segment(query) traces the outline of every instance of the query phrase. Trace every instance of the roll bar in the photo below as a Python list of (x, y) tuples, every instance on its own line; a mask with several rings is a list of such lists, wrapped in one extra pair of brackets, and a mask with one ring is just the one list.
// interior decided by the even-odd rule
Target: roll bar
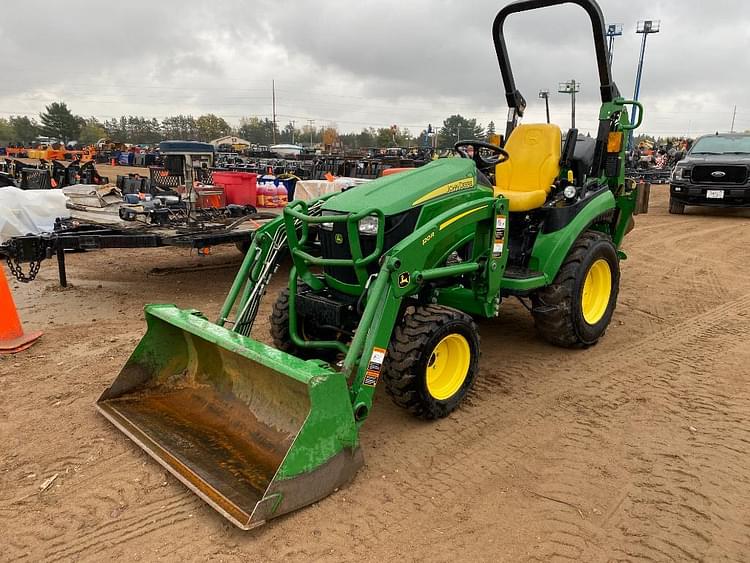
[(601, 9), (595, 0), (520, 0), (503, 7), (493, 21), (493, 39), (506, 93), (506, 98), (508, 105), (519, 117), (523, 116), (526, 105), (525, 100), (516, 87), (508, 54), (503, 29), (506, 18), (511, 14), (570, 3), (582, 7), (588, 14), (591, 20), (601, 92), (602, 103), (610, 102), (621, 95), (612, 78), (608, 58), (605, 21)]

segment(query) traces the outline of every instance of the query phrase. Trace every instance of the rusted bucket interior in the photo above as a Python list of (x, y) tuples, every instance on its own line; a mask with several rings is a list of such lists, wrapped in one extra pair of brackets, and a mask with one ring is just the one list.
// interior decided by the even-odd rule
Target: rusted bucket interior
[(175, 357), (155, 361), (149, 352), (158, 342), (142, 344), (143, 353), (133, 355), (111, 387), (98, 402), (99, 410), (145, 450), (208, 502), (242, 526), (249, 521), (256, 504), (264, 495), (306, 419), (310, 409), (309, 397), (304, 383), (191, 333), (184, 332), (178, 340), (172, 339), (169, 353)]

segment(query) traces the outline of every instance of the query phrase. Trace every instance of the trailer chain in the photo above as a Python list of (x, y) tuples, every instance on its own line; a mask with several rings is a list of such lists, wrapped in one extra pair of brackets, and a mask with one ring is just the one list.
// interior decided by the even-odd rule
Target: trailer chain
[[(46, 257), (44, 245), (36, 241), (34, 256), (29, 258), (28, 260), (24, 260), (25, 256), (20, 246), (12, 239), (7, 246), (8, 249), (6, 259), (10, 272), (19, 282), (26, 283), (32, 282), (36, 277), (40, 269), (42, 260)], [(22, 263), (24, 261), (29, 261), (29, 269), (28, 273), (24, 273)]]

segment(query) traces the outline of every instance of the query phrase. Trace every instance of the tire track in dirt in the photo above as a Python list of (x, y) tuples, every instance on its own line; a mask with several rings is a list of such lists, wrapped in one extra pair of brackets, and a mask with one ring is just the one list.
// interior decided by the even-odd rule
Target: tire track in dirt
[(157, 501), (140, 505), (127, 516), (98, 525), (72, 540), (51, 543), (45, 551), (45, 561), (60, 561), (73, 559), (85, 554), (87, 558), (95, 558), (96, 555), (113, 547), (144, 535), (156, 532), (164, 528), (189, 520), (202, 501), (180, 492), (167, 501)]
[[(623, 526), (629, 536), (637, 536), (638, 553), (656, 559), (664, 555), (675, 559), (700, 558), (711, 544), (711, 535), (718, 527), (716, 520), (724, 521), (723, 510), (712, 510), (708, 496), (698, 490), (710, 489), (711, 483), (702, 482), (691, 469), (691, 464), (676, 453), (654, 455), (646, 452), (691, 451), (690, 444), (682, 441), (677, 445), (663, 442), (649, 443), (645, 449), (641, 443), (628, 443), (626, 459), (632, 462), (633, 485), (622, 510), (628, 513)], [(667, 423), (682, 422), (685, 436), (691, 435), (683, 426), (691, 413), (701, 422), (694, 423), (711, 427), (724, 420), (724, 414), (731, 409), (713, 385), (704, 383), (707, 371), (703, 365), (691, 374), (670, 370), (657, 371), (658, 377), (647, 383), (641, 383), (613, 374), (613, 384), (592, 397), (587, 390), (587, 404), (605, 398), (616, 410), (639, 387), (670, 410)], [(596, 412), (590, 417), (577, 423), (561, 442), (563, 446), (574, 446), (574, 451), (568, 450), (562, 459), (562, 475), (586, 475), (586, 467), (576, 463), (576, 448), (583, 455), (586, 450), (606, 446), (603, 436), (613, 434), (614, 429), (599, 422), (612, 419), (612, 413)], [(733, 318), (741, 320), (741, 330), (710, 324), (691, 334), (709, 347), (724, 342), (724, 347), (712, 347), (720, 354), (749, 333), (747, 323), (740, 313)], [(724, 472), (726, 481), (746, 483), (736, 459), (724, 459), (718, 463), (714, 455), (708, 459), (711, 463), (697, 467), (701, 474), (712, 475)], [(652, 373), (663, 364), (670, 368), (689, 352), (690, 344), (669, 342), (670, 355), (662, 358), (650, 354), (640, 362)], [(733, 455), (746, 456), (748, 444), (740, 444), (743, 428), (735, 424), (724, 433), (727, 437), (712, 446), (729, 448)], [(549, 493), (564, 498), (575, 498), (580, 484), (576, 482), (567, 483), (557, 476)], [(666, 523), (662, 526), (659, 518), (662, 512), (669, 514), (668, 521), (680, 521), (678, 529), (668, 529)], [(585, 542), (580, 542), (573, 558), (586, 560)], [(578, 523), (569, 511), (558, 511), (561, 518), (568, 514), (567, 523), (571, 526)], [(746, 400), (742, 405), (734, 405), (734, 414), (746, 412), (749, 405)], [(549, 530), (560, 530), (559, 519), (551, 518), (548, 522)], [(643, 413), (644, 420), (653, 420), (653, 412)], [(604, 545), (615, 544), (610, 533)], [(644, 525), (637, 531), (634, 523)], [(625, 549), (623, 555), (636, 551)], [(684, 405), (688, 396), (691, 406)], [(552, 556), (556, 551), (544, 554)]]
[(738, 223), (734, 221), (717, 224), (711, 221), (702, 222), (694, 220), (690, 223), (697, 228), (691, 231), (680, 229), (675, 229), (674, 225), (665, 223), (662, 236), (656, 237), (648, 237), (648, 240), (639, 242), (638, 247), (638, 251), (644, 251), (656, 246), (665, 246), (680, 252), (694, 253), (696, 249), (695, 241), (713, 235), (735, 230), (737, 227)]
[[(576, 462), (576, 451), (596, 451), (608, 445), (604, 435), (612, 432), (611, 422), (617, 409), (628, 406), (633, 387), (640, 387), (643, 394), (652, 392), (652, 381), (638, 382), (639, 369), (663, 356), (671, 362), (687, 353), (685, 338), (705, 339), (717, 330), (722, 337), (727, 336), (726, 320), (731, 318), (740, 325), (740, 334), (747, 334), (747, 321), (740, 312), (750, 304), (750, 295), (745, 295), (720, 307), (618, 350), (580, 361), (573, 357), (563, 361), (559, 367), (563, 375), (559, 385), (585, 395), (585, 401), (579, 405), (586, 417), (556, 439), (553, 432), (546, 442), (556, 442), (555, 450), (564, 452), (558, 459), (537, 453), (545, 450), (525, 443), (516, 436), (482, 431), (492, 427), (504, 405), (489, 399), (460, 412), (462, 430), (450, 435), (452, 439), (436, 441), (428, 437), (427, 446), (435, 449), (433, 459), (449, 460), (431, 468), (428, 480), (415, 480), (419, 484), (406, 492), (400, 502), (407, 503), (403, 512), (412, 513), (439, 497), (443, 505), (457, 502), (464, 491), (481, 488), (481, 483), (500, 477), (511, 468), (531, 456), (535, 467), (554, 467), (553, 474), (542, 480), (551, 484), (539, 493), (562, 499), (575, 499), (580, 483), (567, 481), (564, 476), (588, 476), (591, 472), (584, 462)], [(587, 548), (587, 524), (580, 522), (580, 515), (569, 507), (544, 506), (544, 512), (538, 516), (543, 528), (549, 535), (550, 543), (560, 548), (541, 555), (580, 558)], [(534, 413), (546, 412), (545, 403), (554, 402), (552, 398), (571, 392), (555, 390), (523, 402), (524, 409)], [(557, 412), (548, 417), (531, 416), (526, 422), (530, 433), (536, 427), (548, 429), (570, 418)], [(685, 498), (686, 511), (701, 511), (693, 500)], [(639, 490), (654, 489), (646, 482)], [(414, 461), (407, 458), (406, 465)], [(647, 498), (645, 502), (657, 502)]]
[[(102, 461), (96, 460), (79, 474), (62, 473), (57, 482), (59, 488), (40, 497), (33, 497), (17, 506), (19, 513), (18, 528), (23, 531), (16, 536), (17, 549), (16, 556), (26, 555), (51, 560), (78, 558), (83, 555), (89, 557), (124, 541), (122, 537), (132, 538), (131, 530), (137, 530), (139, 534), (157, 530), (169, 523), (188, 519), (192, 513), (202, 508), (202, 501), (183, 491), (173, 479), (170, 488), (165, 472), (150, 465), (145, 455), (130, 447)], [(48, 524), (43, 535), (34, 531), (35, 513), (53, 507), (55, 516)], [(94, 474), (88, 474), (89, 467), (97, 468)]]

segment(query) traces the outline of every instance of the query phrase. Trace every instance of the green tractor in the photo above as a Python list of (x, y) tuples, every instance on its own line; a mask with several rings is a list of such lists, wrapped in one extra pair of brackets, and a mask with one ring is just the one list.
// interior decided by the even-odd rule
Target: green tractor
[[(525, 0), (505, 6), (494, 19), (493, 36), (510, 110), (503, 147), (476, 141), (460, 141), (454, 148), (463, 158), (447, 158), (310, 202), (292, 201), (280, 217), (259, 229), (215, 323), (196, 310), (181, 310), (172, 305), (147, 305), (148, 331), (116, 379), (96, 403), (99, 411), (191, 489), (240, 528), (247, 529), (321, 499), (351, 479), (363, 462), (358, 432), (370, 413), (376, 387), (381, 383), (396, 403), (424, 420), (445, 417), (462, 403), (479, 373), (480, 340), (474, 318), (496, 318), (505, 298), (519, 298), (528, 305), (540, 335), (553, 344), (577, 349), (593, 345), (602, 337), (613, 315), (618, 293), (622, 239), (631, 226), (636, 194), (624, 180), (624, 135), (633, 128), (625, 107), (639, 104), (622, 99), (609, 73), (603, 15), (594, 0), (570, 0), (586, 11), (592, 23), (602, 99), (596, 138), (583, 137), (574, 128), (563, 138), (557, 125), (518, 123), (526, 104), (514, 83), (502, 29), (507, 15), (566, 2), (562, 0)], [(275, 301), (271, 320), (274, 348), (248, 337), (261, 300), (283, 254), (292, 256), (289, 283)]]

